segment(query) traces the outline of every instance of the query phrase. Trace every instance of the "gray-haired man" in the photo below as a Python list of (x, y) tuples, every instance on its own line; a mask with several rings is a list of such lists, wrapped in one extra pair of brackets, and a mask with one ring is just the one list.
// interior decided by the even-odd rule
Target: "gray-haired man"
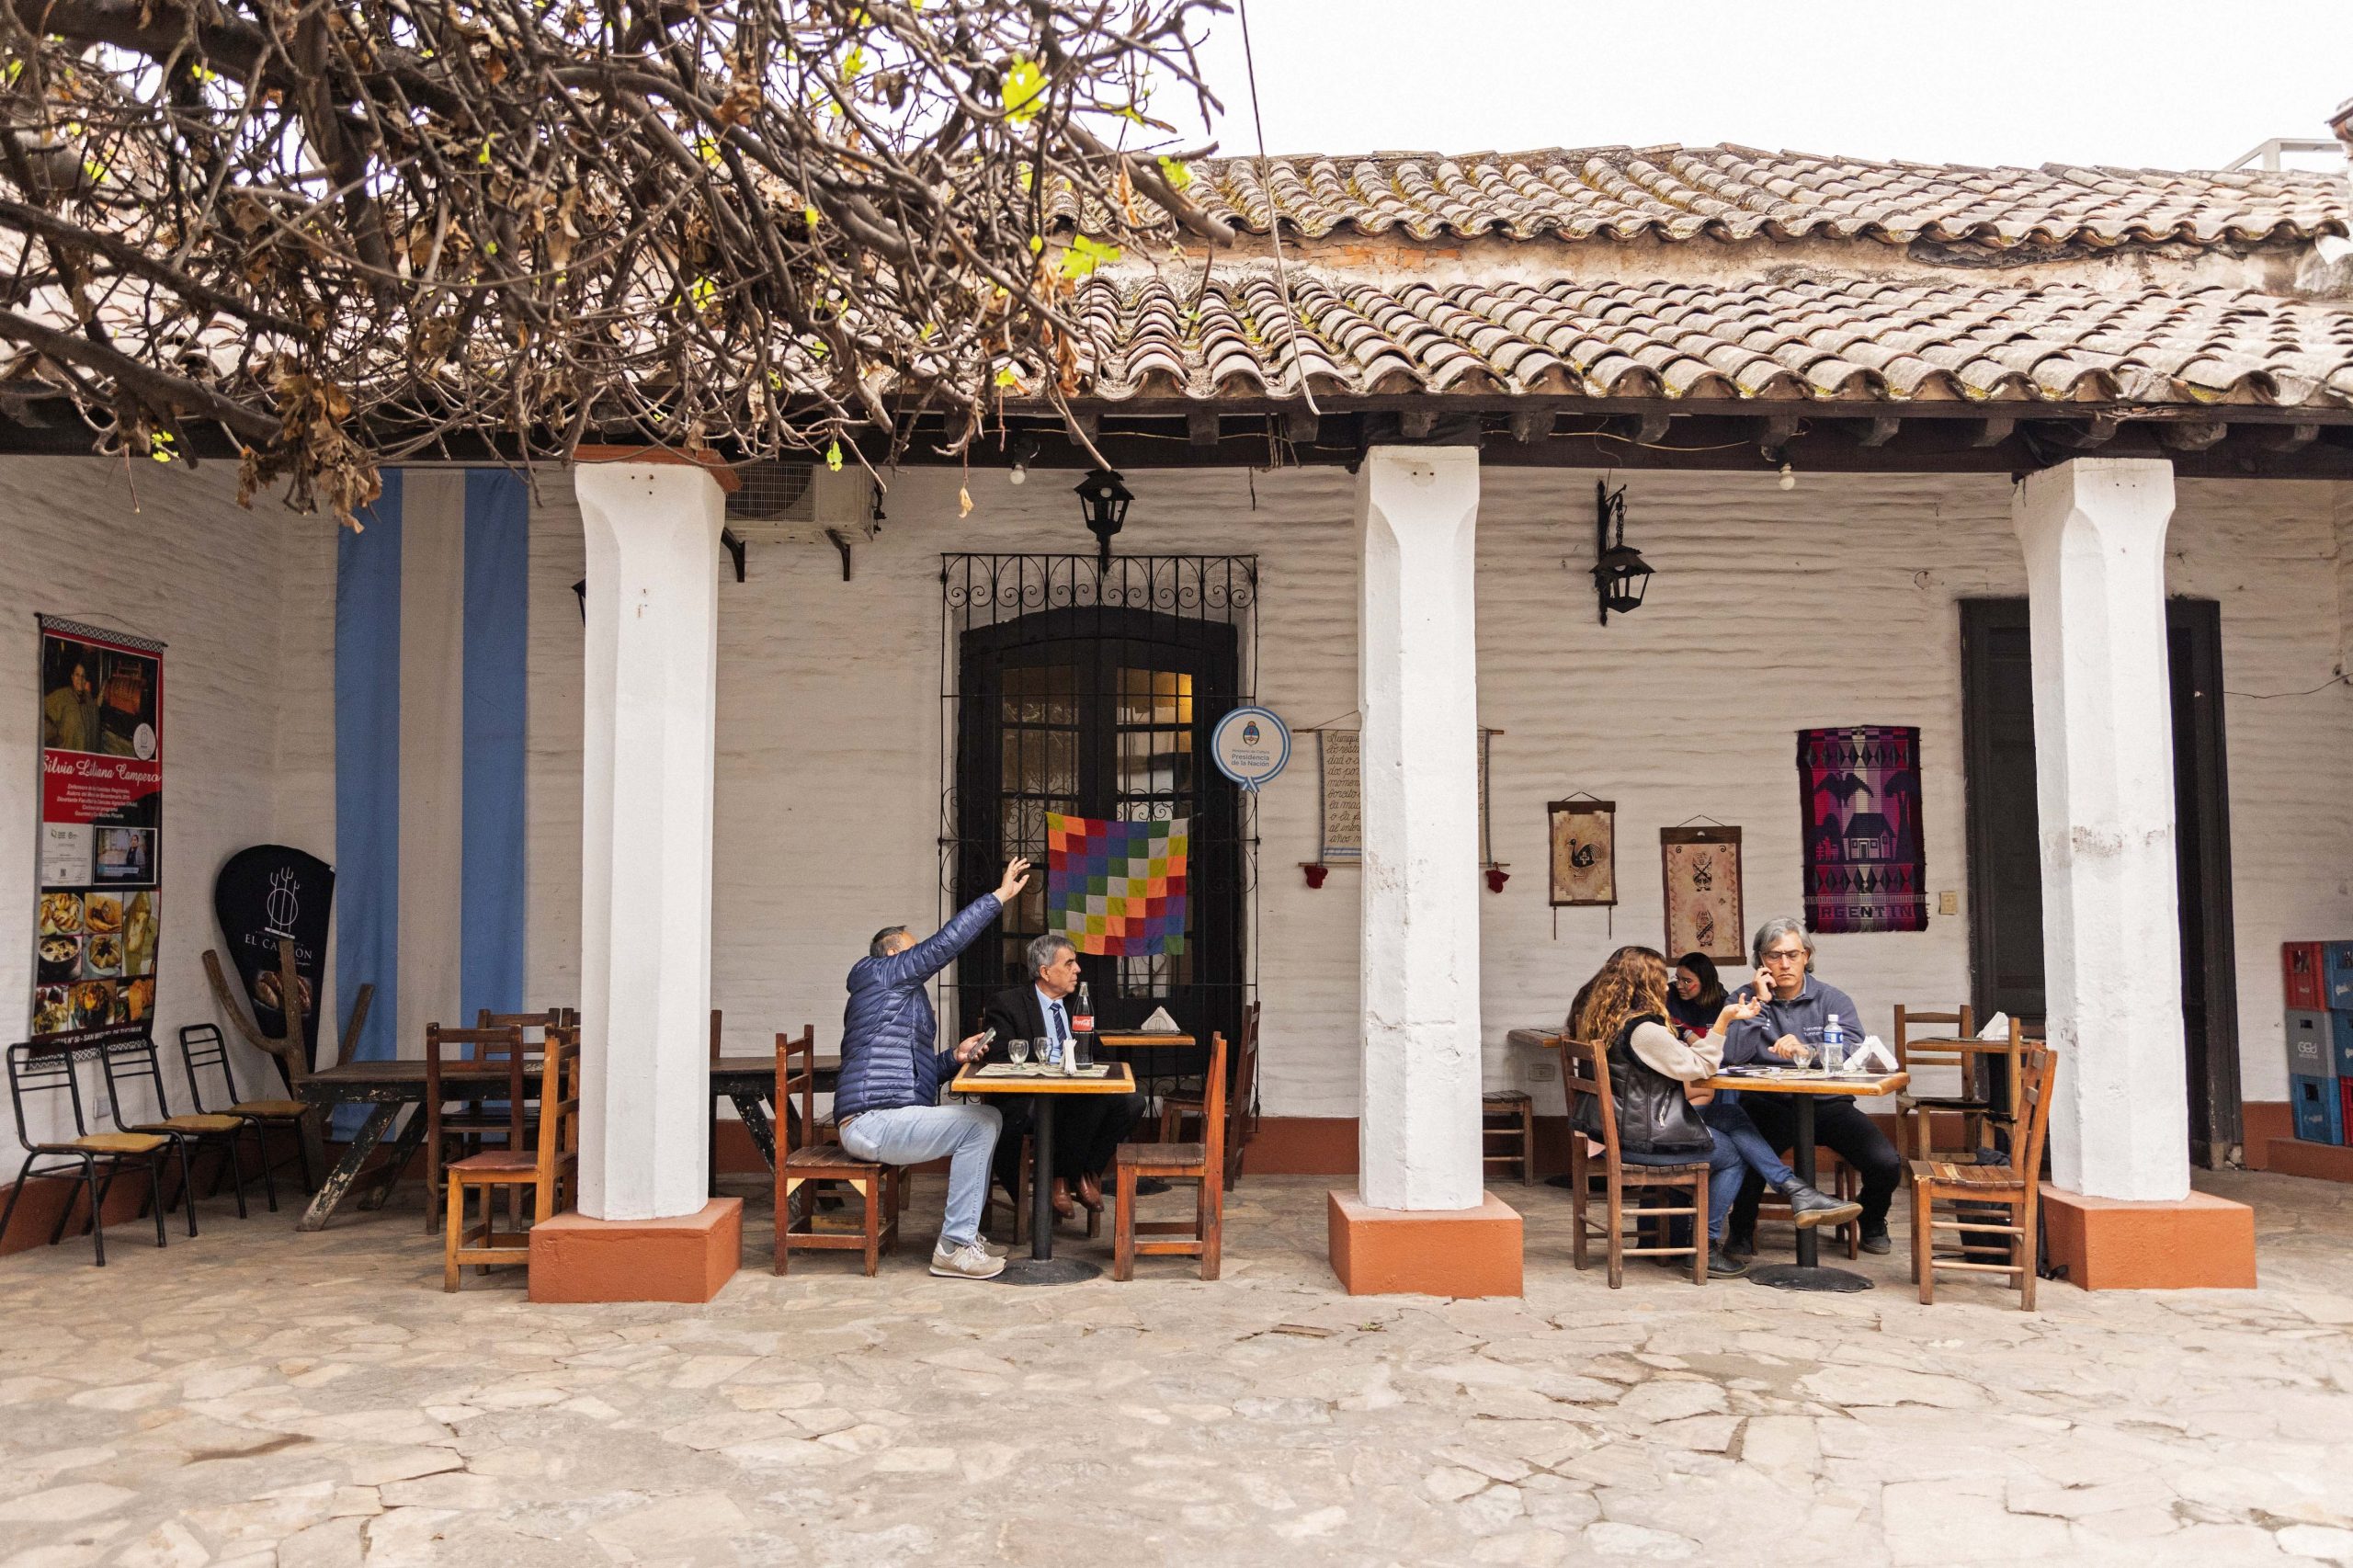
[[(1727, 1066), (1786, 1058), (1798, 1044), (1817, 1046), (1829, 1016), (1836, 1015), (1857, 1041), (1862, 1037), (1859, 1010), (1850, 996), (1812, 974), (1814, 947), (1801, 921), (1784, 917), (1768, 921), (1756, 932), (1751, 949), (1758, 975), (1740, 994), (1761, 994), (1765, 1005), (1757, 1017), (1733, 1026), (1727, 1036), (1722, 1060)], [(1815, 1142), (1833, 1150), (1861, 1175), (1861, 1248), (1878, 1255), (1892, 1250), (1886, 1222), (1892, 1198), (1904, 1175), (1904, 1162), (1872, 1119), (1859, 1110), (1852, 1096), (1822, 1096), (1814, 1102)], [(1757, 1129), (1775, 1150), (1790, 1148), (1795, 1139), (1795, 1112), (1785, 1096), (1757, 1095), (1741, 1100)], [(1735, 1206), (1727, 1229), (1731, 1248), (1753, 1253), (1755, 1225), (1764, 1183), (1752, 1176)]]
[[(1143, 1096), (1130, 1094), (1068, 1096), (1055, 1110), (1051, 1201), (1056, 1214), (1065, 1219), (1075, 1216), (1071, 1189), (1091, 1212), (1103, 1208), (1102, 1176), (1121, 1142), (1143, 1113)], [(1066, 1043), (1074, 1036), (1066, 1002), (1080, 982), (1080, 960), (1073, 942), (1062, 936), (1047, 933), (1029, 941), (1025, 955), (1029, 983), (998, 992), (987, 1003), (983, 1020), (999, 1033), (991, 1055), (1001, 1055), (1008, 1040), (1024, 1039), (1038, 1042), (1041, 1060), (1049, 1042)], [(1011, 1191), (1023, 1136), (1029, 1131), (1029, 1107), (1022, 1102), (1007, 1109), (996, 1157), (997, 1178)]]

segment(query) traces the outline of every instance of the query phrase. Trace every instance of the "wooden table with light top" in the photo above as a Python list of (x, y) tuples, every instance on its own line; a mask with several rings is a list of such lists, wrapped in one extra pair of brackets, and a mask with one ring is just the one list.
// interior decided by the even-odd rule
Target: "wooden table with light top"
[[(1762, 1067), (1725, 1070), (1706, 1080), (1700, 1086), (1718, 1091), (1785, 1094), (1792, 1096), (1795, 1124), (1792, 1168), (1799, 1180), (1810, 1187), (1817, 1185), (1814, 1102), (1827, 1096), (1875, 1097), (1894, 1095), (1909, 1084), (1908, 1073), (1835, 1074), (1815, 1069)], [(1807, 1291), (1847, 1293), (1872, 1289), (1872, 1282), (1859, 1273), (1820, 1264), (1817, 1230), (1808, 1227), (1796, 1230), (1796, 1262), (1792, 1265), (1757, 1265), (1746, 1276), (1752, 1282), (1772, 1288)]]
[(1098, 1063), (1092, 1075), (1069, 1074), (1039, 1066), (989, 1062), (965, 1066), (949, 1086), (949, 1093), (982, 1096), (1027, 1096), (1033, 1100), (1031, 1203), (1031, 1256), (1026, 1260), (1008, 1259), (1002, 1279), (1016, 1285), (1074, 1283), (1100, 1276), (1097, 1265), (1053, 1257), (1052, 1157), (1054, 1110), (1061, 1099), (1075, 1096), (1131, 1093), (1134, 1087), (1134, 1075), (1124, 1062)]

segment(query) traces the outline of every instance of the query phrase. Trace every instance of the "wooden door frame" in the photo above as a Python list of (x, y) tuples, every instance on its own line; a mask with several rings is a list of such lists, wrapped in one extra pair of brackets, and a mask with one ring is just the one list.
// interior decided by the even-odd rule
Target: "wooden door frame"
[[(2187, 635), (2193, 687), (2209, 699), (2190, 705), (2197, 724), (2192, 733), (2173, 735), (2177, 758), (2186, 744), (2197, 785), (2191, 807), (2197, 813), (2196, 896), (2200, 901), (2202, 951), (2181, 959), (2200, 963), (2204, 974), (2205, 1046), (2201, 1088), (2207, 1126), (2190, 1129), (2193, 1147), (2209, 1167), (2226, 1163), (2232, 1147), (2244, 1144), (2244, 1119), (2236, 983), (2232, 846), (2219, 601), (2169, 596), (2165, 603), (2169, 711), (2171, 705), (2171, 638), (2177, 632)], [(1968, 691), (1972, 667), (1970, 651), (1993, 631), (2022, 629), (2028, 625), (2027, 600), (2020, 597), (1960, 599), (1961, 615), (1964, 786), (1970, 804), (1964, 810), (1969, 867), (1971, 993), (1973, 1004), (1984, 1000), (1984, 955), (1991, 950), (1992, 901), (1979, 896), (1984, 888), (1989, 825), (1975, 809), (1972, 781), (1982, 776), (1981, 753), (1987, 737), (1972, 732)]]
[[(987, 739), (997, 731), (991, 714), (1002, 653), (1012, 649), (1062, 642), (1088, 644), (1098, 662), (1107, 644), (1122, 642), (1180, 648), (1205, 657), (1212, 667), (1195, 697), (1194, 725), (1197, 790), (1206, 817), (1197, 831), (1189, 878), (1198, 955), (1190, 988), (1209, 997), (1231, 993), (1235, 1017), (1211, 1025), (1236, 1038), (1251, 936), (1246, 914), (1238, 790), (1209, 762), (1207, 737), (1222, 713), (1244, 702), (1240, 630), (1233, 623), (1115, 606), (1064, 606), (964, 630), (957, 634), (956, 820), (944, 825), (960, 842), (956, 890), (959, 905), (995, 884), (1002, 867), (966, 829), (965, 814), (980, 800), (997, 801), (1002, 783), (1002, 757)], [(968, 1017), (1004, 982), (993, 977), (977, 986), (964, 978), (965, 960), (960, 960), (956, 981), (960, 1007)], [(1083, 752), (1078, 760), (1084, 798), (1092, 764)], [(1098, 977), (1096, 997), (1099, 1013), (1108, 1000)], [(1222, 882), (1227, 892), (1212, 899), (1208, 891)], [(1106, 1028), (1131, 1024), (1106, 1018)]]

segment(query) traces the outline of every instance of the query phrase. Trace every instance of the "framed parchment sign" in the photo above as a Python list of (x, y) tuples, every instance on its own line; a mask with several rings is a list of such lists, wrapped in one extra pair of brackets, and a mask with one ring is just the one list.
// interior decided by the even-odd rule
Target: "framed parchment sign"
[(1550, 802), (1550, 903), (1552, 907), (1613, 905), (1618, 903), (1614, 864), (1614, 802), (1587, 798)]
[(1741, 828), (1711, 826), (1661, 829), (1661, 845), (1665, 920), (1665, 955), (1670, 965), (1687, 952), (1698, 951), (1719, 962), (1745, 963), (1741, 863)]

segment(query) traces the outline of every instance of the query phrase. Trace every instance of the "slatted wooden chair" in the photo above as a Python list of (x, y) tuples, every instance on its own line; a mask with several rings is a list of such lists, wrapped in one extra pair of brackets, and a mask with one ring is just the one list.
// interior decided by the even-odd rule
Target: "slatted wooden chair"
[[(85, 1121), (75, 1065), (79, 1052), (70, 1050), (46, 1050), (23, 1041), (7, 1048), (7, 1072), (18, 1142), (28, 1151), (0, 1218), (0, 1239), (6, 1235), (9, 1223), (32, 1178), (72, 1176), (85, 1191), (97, 1267), (105, 1267), (103, 1239), (104, 1204), (116, 1176), (126, 1165), (140, 1165), (149, 1175), (157, 1247), (166, 1244), (162, 1196), (165, 1162), (173, 1148), (172, 1141), (159, 1133), (90, 1133)], [(26, 1109), (26, 1096), (63, 1096), (70, 1108), (74, 1138), (36, 1137), (29, 1129)], [(57, 1245), (76, 1206), (70, 1197), (61, 1207), (48, 1244)]]
[(1487, 1173), (1517, 1174), (1523, 1184), (1534, 1183), (1534, 1124), (1532, 1097), (1524, 1091), (1510, 1089), (1486, 1092), (1482, 1097), (1483, 1170)]
[[(446, 1196), (444, 1171), (455, 1144), (462, 1157), (479, 1152), (486, 1139), (498, 1138), (508, 1151), (521, 1151), (530, 1143), (529, 1103), (526, 1096), (526, 1025), (511, 1024), (466, 1029), (427, 1025), (426, 1050), (425, 1141), (426, 1196), (426, 1225), (428, 1234), (440, 1221)], [(460, 1086), (455, 1101), (448, 1098), (446, 1068), (456, 1061), (504, 1068), (506, 1094), (502, 1096), (494, 1081), (470, 1075)], [(546, 1028), (545, 1016), (533, 1015), (535, 1028)]]
[[(1621, 1288), (1625, 1256), (1690, 1256), (1693, 1283), (1704, 1285), (1707, 1279), (1710, 1168), (1704, 1159), (1694, 1163), (1678, 1156), (1628, 1154), (1620, 1146), (1605, 1047), (1566, 1038), (1561, 1042), (1564, 1085), (1572, 1122), (1571, 1162), (1574, 1265), (1580, 1272), (1589, 1267), (1588, 1244), (1597, 1238), (1605, 1241), (1608, 1287)], [(1643, 1193), (1688, 1191), (1690, 1206), (1647, 1208), (1635, 1210), (1643, 1224), (1687, 1218), (1693, 1236), (1689, 1245), (1627, 1244), (1625, 1195), (1629, 1190)], [(1580, 1096), (1597, 1100), (1607, 1222), (1597, 1229), (1589, 1222), (1593, 1156), (1587, 1137), (1575, 1131)]]
[[(1239, 1184), (1245, 1149), (1256, 1134), (1253, 1109), (1259, 1057), (1260, 1002), (1254, 1000), (1245, 1006), (1234, 1063), (1233, 1084), (1226, 1102), (1224, 1143), (1226, 1169), (1224, 1187), (1231, 1191)], [(1175, 1143), (1186, 1130), (1185, 1123), (1202, 1120), (1204, 1096), (1177, 1094), (1161, 1096), (1159, 1137), (1163, 1143)]]
[[(2021, 1310), (2032, 1311), (2035, 1304), (2040, 1173), (2056, 1063), (2055, 1051), (2041, 1044), (2030, 1044), (2024, 1052), (2020, 1070), (2023, 1137), (2014, 1141), (2010, 1164), (1996, 1165), (1918, 1158), (1909, 1165), (1914, 1200), (1913, 1271), (1922, 1304), (1934, 1302), (1934, 1277), (1937, 1270), (2010, 1276), (2020, 1293)], [(1978, 1261), (1966, 1255), (1967, 1237), (2006, 1236), (2008, 1260), (1998, 1264)], [(1936, 1219), (1936, 1204), (1967, 1202), (1978, 1208), (1977, 1213)], [(1938, 1252), (1933, 1233), (1938, 1231), (1965, 1233), (1961, 1245)], [(2003, 1209), (2007, 1224), (1990, 1223), (1985, 1208)]]
[[(545, 1221), (560, 1210), (567, 1195), (576, 1203), (579, 1137), (580, 1049), (576, 1025), (549, 1024), (541, 1040), (534, 1107), (537, 1135), (527, 1144), (519, 1134), (507, 1147), (482, 1151), (448, 1165), (444, 1291), (459, 1290), (462, 1267), (529, 1264), (529, 1232), (515, 1220), (515, 1199), (529, 1192), (532, 1223)], [(494, 1215), (493, 1194), (508, 1193), (509, 1229), (498, 1231)], [(481, 1192), (481, 1224), (470, 1229), (465, 1210), (468, 1192)], [(517, 1083), (511, 1102), (520, 1115), (525, 1091)], [(521, 1077), (521, 1055), (514, 1057), (514, 1076)]]
[[(181, 1192), (189, 1236), (198, 1234), (194, 1180), (194, 1153), (210, 1146), (224, 1153), (233, 1178), (239, 1218), (249, 1218), (244, 1191), (246, 1181), (240, 1149), (248, 1137), (256, 1141), (270, 1210), (277, 1209), (262, 1126), (253, 1119), (233, 1114), (195, 1112), (174, 1114), (164, 1083), (157, 1049), (151, 1038), (143, 1036), (108, 1043), (97, 1050), (107, 1087), (109, 1116), (117, 1129), (127, 1133), (158, 1133), (173, 1141), (182, 1175)], [(126, 1100), (142, 1092), (153, 1098), (155, 1114), (149, 1116)]]
[(243, 1098), (238, 1090), (225, 1039), (218, 1027), (208, 1023), (182, 1027), (178, 1033), (184, 1069), (191, 1093), (191, 1105), (196, 1113), (213, 1114), (204, 1102), (200, 1070), (218, 1068), (227, 1102), (224, 1114), (246, 1118), (264, 1130), (263, 1165), (266, 1191), (275, 1210), (273, 1169), (267, 1158), (267, 1135), (270, 1130), (292, 1131), (299, 1173), (305, 1194), (315, 1190), (307, 1139), (302, 1136), (305, 1119), (313, 1111), (308, 1102), (299, 1098)]
[[(1964, 1139), (1958, 1151), (1967, 1155), (1986, 1143), (1990, 1124), (2009, 1122), (2016, 1113), (2016, 1055), (2011, 1055), (2006, 1096), (1996, 1105), (1983, 1068), (1986, 1052), (1954, 1043), (1974, 1037), (1974, 1011), (1965, 1004), (1951, 1011), (1930, 1011), (1899, 1005), (1894, 1007), (1893, 1045), (1900, 1068), (1912, 1074), (1914, 1087), (1896, 1096), (1897, 1147), (1906, 1158), (1930, 1158), (1935, 1150), (1933, 1121), (1938, 1116), (1960, 1119)], [(1959, 1077), (1958, 1093), (1922, 1095), (1916, 1089), (1923, 1070), (1951, 1069)], [(2010, 1019), (2010, 1041), (2014, 1052), (2021, 1041), (2018, 1021)]]
[[(785, 1275), (792, 1250), (847, 1250), (862, 1252), (865, 1275), (875, 1276), (881, 1254), (897, 1248), (905, 1173), (898, 1167), (858, 1160), (829, 1137), (819, 1141), (814, 1112), (815, 1046), (813, 1026), (797, 1037), (776, 1035), (779, 1157), (776, 1165), (773, 1273)], [(858, 1194), (861, 1219), (858, 1231), (820, 1229), (816, 1199), (821, 1192), (846, 1190)], [(797, 1131), (788, 1103), (797, 1093), (800, 1100)]]
[[(1221, 1271), (1222, 1205), (1228, 1176), (1225, 1140), (1232, 1125), (1225, 1096), (1227, 1044), (1222, 1032), (1212, 1036), (1200, 1116), (1206, 1140), (1197, 1143), (1122, 1143), (1115, 1155), (1114, 1279), (1131, 1280), (1136, 1256), (1199, 1256), (1202, 1280), (1215, 1280)], [(1191, 1221), (1138, 1221), (1135, 1216), (1138, 1180), (1146, 1176), (1199, 1183), (1195, 1217)]]

